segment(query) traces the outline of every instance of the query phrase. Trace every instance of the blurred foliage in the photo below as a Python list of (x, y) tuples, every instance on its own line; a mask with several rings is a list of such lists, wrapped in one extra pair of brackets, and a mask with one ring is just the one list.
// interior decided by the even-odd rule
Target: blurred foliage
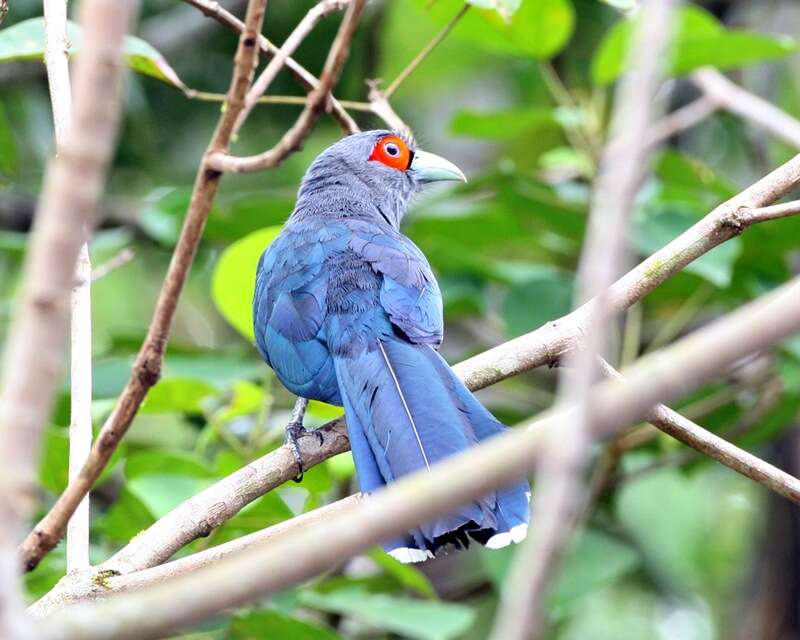
[[(429, 257), (443, 288), (447, 328), (444, 353), (453, 362), (556, 319), (569, 310), (593, 177), (613, 100), (613, 83), (623, 71), (637, 2), (627, 0), (471, 0), (473, 6), (449, 36), (400, 88), (392, 101), (423, 145), (456, 161), (470, 177), (469, 185), (424, 194), (415, 202), (405, 230)], [(92, 556), (101, 561), (180, 502), (279, 445), (292, 400), (261, 361), (251, 343), (250, 308), (255, 262), (291, 210), (298, 182), (313, 157), (340, 135), (333, 123), (324, 120), (303, 149), (273, 172), (225, 178), (174, 323), (163, 378), (151, 393), (93, 497)], [(711, 639), (736, 626), (736, 602), (747, 580), (764, 507), (761, 489), (659, 435), (624, 454), (587, 523), (576, 537), (548, 601), (555, 639)], [(109, 413), (140, 344), (188, 203), (196, 167), (221, 105), (188, 99), (178, 87), (224, 93), (229, 79), (236, 37), (178, 0), (144, 0), (139, 31), (126, 45), (131, 69), (124, 126), (91, 258), (99, 266), (129, 247), (136, 257), (94, 284), (94, 418), (98, 427)], [(339, 570), (206, 625), (186, 638), (360, 638), (485, 639), (514, 550), (472, 550), (419, 566), (402, 566), (378, 550), (346, 563)], [(0, 316), (0, 334), (4, 335), (18, 289), (29, 226), (53, 138), (47, 89), (41, 64), (41, 3), (16, 0), (0, 32)], [(628, 246), (637, 260), (660, 248), (719, 203), (790, 156), (791, 150), (724, 113), (671, 140), (654, 161), (654, 172), (637, 197)], [(619, 342), (630, 357), (657, 347), (783, 283), (800, 265), (800, 218), (762, 224), (704, 256), (650, 295), (619, 323)], [(720, 2), (689, 3), (682, 11), (666, 89), (671, 109), (690, 102), (697, 94), (681, 76), (705, 64), (732, 70), (737, 81), (800, 116), (800, 73), (791, 34), (800, 26), (800, 6), (793, 0)], [(800, 343), (794, 340), (714, 381), (677, 404), (701, 424), (761, 453), (796, 421), (800, 402)], [(392, 79), (461, 8), (460, 0), (399, 0), (370, 3), (337, 94), (342, 99), (364, 100), (364, 78)], [(234, 519), (181, 552), (188, 553), (245, 535), (346, 495), (355, 488), (351, 458), (345, 454), (311, 470), (302, 484), (282, 487), (246, 507)], [(534, 414), (551, 403), (555, 375), (543, 369), (482, 391), (482, 398), (498, 416), (512, 423)], [(46, 436), (40, 474), (44, 511), (66, 483), (69, 411), (66, 381)], [(237, 154), (259, 152), (276, 140), (300, 112), (293, 106), (263, 106), (256, 110), (234, 146)], [(265, 33), (281, 43), (312, 2), (271, 1)], [(319, 70), (340, 18), (326, 18), (297, 52), (308, 69)], [(31, 599), (43, 594), (64, 572), (64, 551), (59, 546), (27, 580)], [(308, 420), (319, 425), (340, 410), (313, 402)], [(290, 76), (281, 73), (271, 92), (301, 95)], [(363, 128), (382, 124), (369, 114), (354, 113)], [(244, 2), (229, 2), (240, 15)]]

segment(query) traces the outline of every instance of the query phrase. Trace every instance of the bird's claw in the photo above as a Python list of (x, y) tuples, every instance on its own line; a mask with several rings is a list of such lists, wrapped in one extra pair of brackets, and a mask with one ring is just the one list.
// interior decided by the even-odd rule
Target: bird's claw
[(298, 442), (299, 439), (312, 435), (316, 436), (320, 447), (324, 441), (324, 436), (320, 429), (307, 430), (301, 422), (290, 422), (286, 428), (286, 442), (291, 449), (296, 463), (298, 467), (298, 473), (293, 479), (294, 482), (299, 483), (303, 480), (305, 468), (303, 459)]

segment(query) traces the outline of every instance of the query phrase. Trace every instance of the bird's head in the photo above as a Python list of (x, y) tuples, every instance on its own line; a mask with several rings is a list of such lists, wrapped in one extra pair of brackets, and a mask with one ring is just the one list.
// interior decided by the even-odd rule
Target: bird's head
[(355, 134), (340, 140), (321, 153), (314, 161), (306, 173), (299, 191), (296, 212), (302, 215), (347, 216), (378, 216), (397, 228), (411, 197), (425, 185), (443, 181), (467, 181), (459, 168), (444, 158), (417, 148), (410, 136), (387, 130), (375, 130)]

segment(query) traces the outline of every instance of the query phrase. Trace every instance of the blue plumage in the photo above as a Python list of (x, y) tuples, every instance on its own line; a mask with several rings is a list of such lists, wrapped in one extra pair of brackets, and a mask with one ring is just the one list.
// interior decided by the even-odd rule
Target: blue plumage
[[(369, 132), (340, 141), (316, 160), (303, 182), (294, 214), (259, 262), (253, 308), (256, 340), (261, 354), (287, 388), (297, 395), (344, 406), (351, 446), (362, 491), (371, 492), (404, 475), (428, 467), (506, 429), (478, 402), (436, 351), (443, 336), (442, 298), (429, 264), (420, 250), (397, 229), (408, 199), (425, 181), (424, 168), (417, 169), (412, 161), (405, 171), (369, 159), (391, 132)], [(408, 562), (426, 558), (447, 543), (466, 547), (470, 538), (494, 548), (523, 538), (527, 527), (529, 486), (523, 481), (471, 503), (384, 546), (397, 557)]]

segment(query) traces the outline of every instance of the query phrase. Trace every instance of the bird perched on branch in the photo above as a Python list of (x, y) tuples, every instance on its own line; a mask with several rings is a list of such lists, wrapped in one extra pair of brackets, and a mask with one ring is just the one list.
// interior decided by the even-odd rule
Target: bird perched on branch
[[(442, 459), (506, 430), (460, 381), (437, 351), (443, 336), (442, 300), (439, 286), (423, 253), (398, 229), (411, 197), (428, 183), (451, 180), (466, 181), (462, 172), (448, 160), (416, 148), (410, 138), (391, 131), (368, 131), (342, 139), (317, 156), (302, 181), (294, 211), (279, 236), (269, 246), (259, 262), (253, 308), (255, 334), (259, 351), (284, 385), (300, 398), (286, 432), (302, 477), (303, 463), (296, 439), (311, 433), (301, 426), (307, 398), (344, 406), (351, 447), (361, 490), (370, 494), (403, 475), (429, 468)], [(468, 546), (470, 539), (495, 549), (526, 537), (530, 494), (527, 479), (472, 502), (383, 545), (389, 553), (403, 562), (423, 561), (445, 545)]]

